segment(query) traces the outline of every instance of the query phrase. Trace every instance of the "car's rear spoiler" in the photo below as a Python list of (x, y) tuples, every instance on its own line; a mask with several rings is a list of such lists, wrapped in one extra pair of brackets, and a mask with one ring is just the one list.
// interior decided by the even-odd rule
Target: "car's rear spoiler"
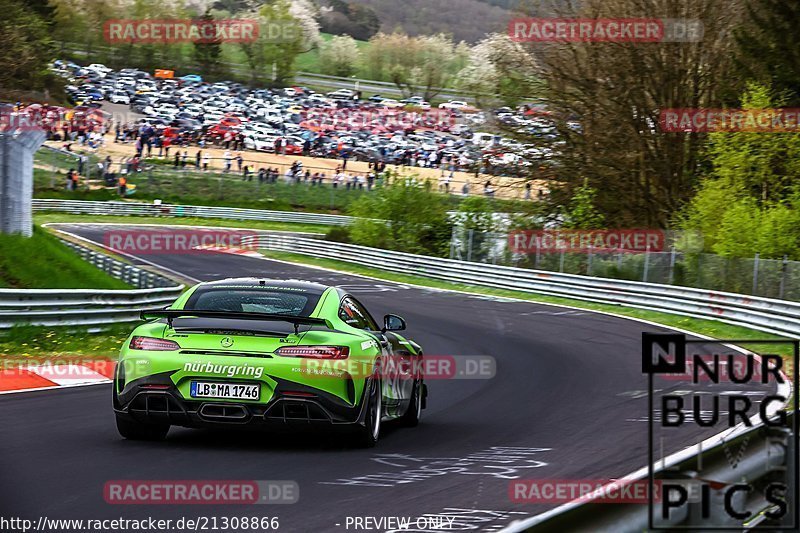
[(213, 318), (237, 320), (272, 321), (277, 321), (288, 322), (294, 325), (296, 334), (300, 325), (319, 326), (323, 326), (329, 329), (335, 329), (328, 319), (280, 314), (257, 313), (226, 311), (187, 310), (173, 309), (155, 309), (153, 310), (143, 310), (140, 317), (144, 320), (150, 320), (166, 318), (170, 327), (172, 327), (172, 323), (175, 318), (186, 318), (190, 317), (203, 318)]

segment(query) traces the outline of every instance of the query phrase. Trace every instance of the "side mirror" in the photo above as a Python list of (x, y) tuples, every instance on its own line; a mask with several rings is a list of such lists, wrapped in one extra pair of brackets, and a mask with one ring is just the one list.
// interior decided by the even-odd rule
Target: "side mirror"
[(406, 324), (405, 320), (401, 317), (396, 315), (390, 314), (384, 315), (384, 324), (383, 331), (398, 331), (406, 329)]

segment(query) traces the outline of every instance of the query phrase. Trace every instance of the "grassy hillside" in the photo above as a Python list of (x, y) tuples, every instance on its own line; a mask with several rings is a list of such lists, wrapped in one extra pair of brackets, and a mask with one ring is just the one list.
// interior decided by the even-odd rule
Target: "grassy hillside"
[(380, 18), (382, 31), (391, 32), (398, 28), (411, 35), (429, 35), (439, 33), (452, 34), (455, 41), (465, 41), (474, 43), (484, 38), (487, 33), (506, 31), (511, 14), (508, 10), (491, 4), (502, 3), (502, 0), (494, 0), (490, 2), (485, 0), (405, 0), (401, 2), (394, 0), (349, 0), (356, 3), (367, 5), (373, 8)]
[(36, 227), (33, 237), (27, 238), (16, 235), (0, 235), (0, 288), (86, 288), (109, 289), (129, 289), (128, 285), (112, 277), (82, 260), (77, 254), (55, 237)]

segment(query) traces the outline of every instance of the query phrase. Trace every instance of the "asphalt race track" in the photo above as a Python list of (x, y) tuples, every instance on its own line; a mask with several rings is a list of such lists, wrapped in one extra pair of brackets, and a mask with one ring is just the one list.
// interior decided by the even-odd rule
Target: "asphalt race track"
[[(147, 260), (200, 280), (242, 276), (303, 279), (347, 286), (379, 317), (388, 312), (400, 314), (409, 322), (408, 336), (420, 343), (427, 354), (495, 356), (498, 374), (491, 380), (430, 380), (428, 408), (418, 429), (385, 427), (379, 446), (370, 450), (348, 449), (335, 436), (324, 434), (277, 435), (173, 428), (164, 443), (125, 442), (117, 433), (110, 402), (110, 384), (0, 396), (0, 514), (7, 516), (62, 518), (171, 518), (209, 516), (279, 516), (281, 531), (346, 531), (347, 517), (453, 515), (461, 531), (497, 531), (514, 520), (542, 512), (556, 504), (517, 505), (509, 500), (508, 487), (511, 479), (609, 479), (635, 471), (647, 464), (647, 380), (641, 373), (641, 332), (659, 329), (638, 322), (578, 310), (422, 289), (249, 257), (218, 253), (197, 255), (147, 256)], [(109, 505), (102, 499), (105, 482), (120, 479), (165, 480), (208, 479), (296, 480), (300, 487), (300, 501), (293, 505), (210, 506), (159, 506)], [(698, 429), (681, 432), (681, 441), (666, 442), (665, 453), (672, 453), (719, 431)], [(102, 226), (64, 226), (60, 228), (102, 242)]]

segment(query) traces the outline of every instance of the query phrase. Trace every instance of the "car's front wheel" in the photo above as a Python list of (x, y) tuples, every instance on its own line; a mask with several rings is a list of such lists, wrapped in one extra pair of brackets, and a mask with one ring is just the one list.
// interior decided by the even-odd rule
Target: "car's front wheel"
[(142, 423), (117, 413), (116, 416), (116, 423), (119, 434), (123, 437), (130, 440), (146, 440), (150, 441), (163, 440), (166, 436), (170, 428), (170, 424), (154, 424)]

